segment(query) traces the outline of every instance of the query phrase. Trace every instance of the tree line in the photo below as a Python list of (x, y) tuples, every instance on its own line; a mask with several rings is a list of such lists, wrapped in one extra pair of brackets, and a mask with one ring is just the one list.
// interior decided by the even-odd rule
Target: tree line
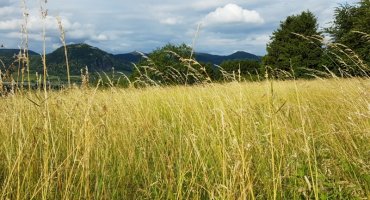
[(169, 44), (152, 52), (138, 63), (130, 79), (139, 83), (151, 83), (156, 84), (160, 83), (173, 84), (190, 84), (212, 80), (216, 81), (232, 79), (257, 80), (267, 76), (281, 79), (288, 78), (304, 78), (332, 76), (348, 77), (353, 76), (364, 76), (369, 77), (370, 73), (370, 0), (361, 0), (354, 4), (342, 4), (335, 9), (334, 18), (330, 26), (319, 31), (319, 25), (316, 16), (309, 10), (287, 17), (273, 33), (267, 46), (267, 53), (260, 62), (248, 60), (238, 60), (226, 61), (217, 66), (207, 63), (198, 63), (194, 57), (191, 47), (184, 44), (178, 45)]

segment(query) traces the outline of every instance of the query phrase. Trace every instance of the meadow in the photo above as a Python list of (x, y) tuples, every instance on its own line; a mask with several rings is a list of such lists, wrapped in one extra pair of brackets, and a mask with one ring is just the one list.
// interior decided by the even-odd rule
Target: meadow
[(370, 199), (370, 80), (357, 78), (331, 79), (247, 82), (238, 82), (192, 86), (150, 87), (138, 89), (132, 88), (92, 88), (49, 91), (46, 99), (43, 91), (31, 91), (0, 99), (0, 199)]

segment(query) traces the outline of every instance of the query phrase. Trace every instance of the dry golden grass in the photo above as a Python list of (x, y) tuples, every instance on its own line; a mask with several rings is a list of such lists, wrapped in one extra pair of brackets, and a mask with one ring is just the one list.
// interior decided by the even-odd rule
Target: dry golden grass
[(200, 86), (135, 89), (77, 89), (50, 92), (45, 104), (42, 93), (35, 92), (27, 95), (10, 96), (0, 99), (0, 199), (275, 199), (327, 198), (334, 199), (366, 199), (370, 196), (370, 79), (332, 79), (330, 80), (213, 84)]

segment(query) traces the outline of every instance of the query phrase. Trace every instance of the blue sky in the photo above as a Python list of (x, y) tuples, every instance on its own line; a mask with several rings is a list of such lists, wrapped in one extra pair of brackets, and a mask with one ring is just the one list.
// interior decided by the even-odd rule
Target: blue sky
[[(28, 23), (29, 48), (38, 52), (42, 50), (42, 28), (44, 23), (47, 30), (46, 34), (47, 52), (52, 51), (61, 45), (56, 17), (61, 17), (63, 25), (66, 31), (66, 40), (67, 44), (84, 42), (112, 53), (122, 53), (136, 51), (149, 52), (168, 43), (185, 43), (191, 45), (195, 37), (195, 50), (199, 52), (205, 52), (223, 55), (229, 54), (240, 50), (264, 56), (266, 45), (272, 33), (287, 16), (309, 10), (317, 16), (321, 28), (327, 26), (332, 19), (334, 7), (346, 2), (353, 4), (356, 0), (307, 0), (303, 1), (295, 0), (166, 0), (138, 0), (134, 1), (118, 0), (108, 0), (104, 1), (92, 0), (48, 0), (46, 6), (48, 10), (48, 17), (42, 22), (40, 15), (40, 1), (32, 0), (26, 0), (26, 9), (21, 0), (0, 0), (0, 43), (7, 48), (18, 48), (22, 45), (21, 27), (24, 23), (23, 16), (24, 9), (29, 14)], [(200, 23), (200, 28), (197, 35), (197, 28)]]

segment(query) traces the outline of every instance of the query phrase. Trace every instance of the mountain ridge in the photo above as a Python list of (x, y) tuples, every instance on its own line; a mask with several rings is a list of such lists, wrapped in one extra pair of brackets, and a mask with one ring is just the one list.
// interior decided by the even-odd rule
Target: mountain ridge
[(244, 51), (238, 51), (234, 53), (229, 55), (217, 55), (206, 53), (195, 53), (195, 59), (201, 62), (205, 62), (207, 63), (209, 62), (213, 64), (220, 65), (223, 61), (230, 60), (238, 60), (242, 59), (253, 60), (261, 60), (261, 57)]
[[(112, 54), (93, 46), (83, 43), (67, 45), (69, 65), (72, 74), (79, 74), (81, 69), (88, 65), (90, 71), (109, 71), (113, 68), (118, 71), (122, 71), (126, 73), (132, 72), (133, 68), (132, 63), (138, 63), (143, 57), (148, 55), (148, 54), (135, 51), (118, 54)], [(238, 51), (229, 55), (216, 55), (208, 53), (197, 52), (193, 55), (197, 61), (204, 63), (211, 63), (215, 65), (220, 65), (223, 61), (230, 60), (256, 60), (260, 61), (262, 57), (243, 51)], [(46, 59), (49, 73), (54, 74), (63, 73), (66, 67), (60, 67), (65, 65), (65, 60), (64, 47), (62, 46), (51, 52), (46, 55)], [(42, 66), (40, 54), (30, 50), (29, 52), (31, 59), (31, 65), (36, 66), (36, 71), (40, 71)], [(13, 57), (15, 53), (19, 52), (19, 49), (0, 49), (0, 59), (7, 57), (9, 61), (11, 55)]]
[[(10, 55), (12, 56), (17, 55), (20, 51), (20, 49), (11, 49), (3, 48), (1, 49), (0, 50), (0, 56)], [(31, 50), (28, 50), (29, 55), (41, 55)]]

